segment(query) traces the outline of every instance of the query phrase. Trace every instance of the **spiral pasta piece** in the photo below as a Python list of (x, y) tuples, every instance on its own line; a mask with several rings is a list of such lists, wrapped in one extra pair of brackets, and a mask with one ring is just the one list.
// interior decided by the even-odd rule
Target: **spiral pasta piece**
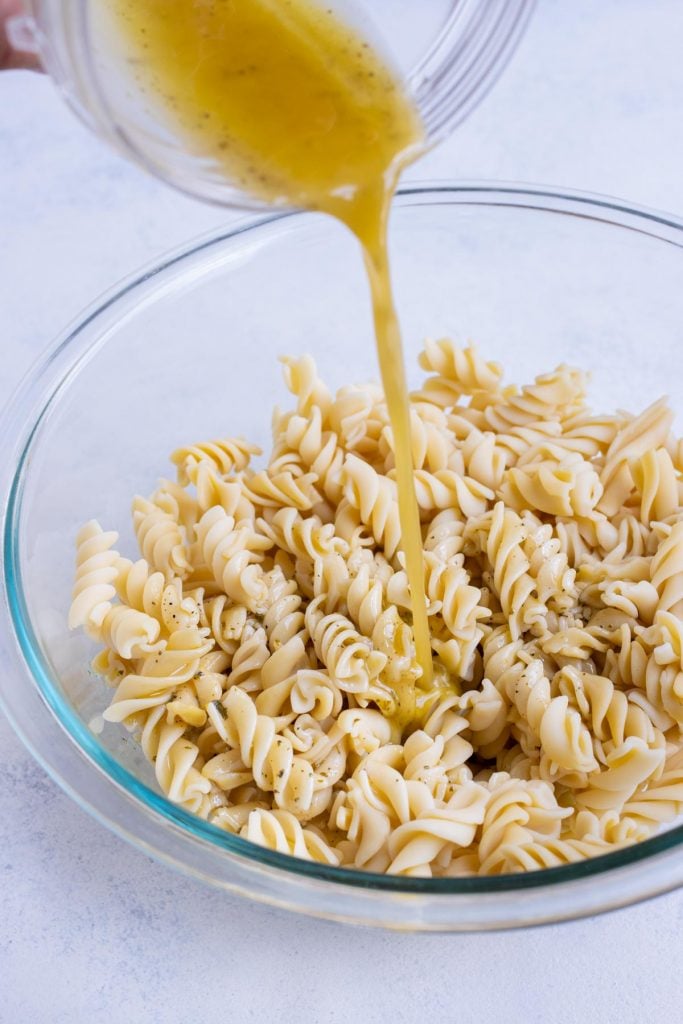
[(435, 375), (426, 380), (419, 394), (421, 399), (431, 401), (444, 408), (455, 405), (463, 395), (472, 395), (482, 392), (493, 395), (497, 394), (502, 376), (502, 369), (497, 363), (484, 361), (473, 346), (461, 348), (447, 338), (437, 341), (427, 341), (418, 361), (421, 368)]
[[(675, 724), (683, 728), (683, 641), (681, 620), (669, 612), (658, 611), (652, 626), (641, 633), (637, 639), (632, 639), (628, 627), (621, 627), (622, 646), (615, 666), (621, 677), (631, 681), (643, 691), (647, 699), (648, 716), (663, 731)], [(631, 699), (643, 705), (643, 698), (638, 694), (632, 694)]]
[(650, 746), (663, 748), (665, 744), (664, 737), (654, 725), (644, 709), (637, 703), (629, 699), (629, 695), (616, 688), (609, 679), (590, 673), (582, 673), (568, 666), (561, 671), (553, 682), (553, 688), (570, 700), (588, 726), (593, 737), (593, 746), (597, 759), (605, 764), (607, 753), (624, 743), (627, 738), (636, 736)]
[(212, 784), (198, 771), (199, 749), (185, 737), (185, 724), (168, 724), (162, 714), (163, 708), (154, 708), (143, 730), (141, 742), (147, 756), (154, 764), (156, 779), (161, 789), (172, 801), (201, 816), (207, 816), (209, 805), (208, 796)]
[(190, 681), (198, 670), (201, 658), (211, 650), (214, 642), (201, 631), (195, 627), (187, 630), (179, 630), (170, 636), (165, 648), (144, 661), (140, 673), (132, 672), (124, 676), (117, 687), (110, 705), (103, 713), (105, 720), (112, 722), (133, 722), (133, 716), (169, 701), (175, 688)]
[(683, 812), (683, 766), (674, 766), (665, 769), (659, 779), (642, 792), (638, 793), (625, 803), (619, 823), (625, 823), (627, 828), (641, 830), (639, 838), (644, 838), (662, 825), (672, 821)]
[(586, 388), (586, 374), (581, 371), (562, 365), (552, 372), (537, 377), (533, 385), (525, 385), (518, 394), (509, 395), (485, 410), (485, 420), (495, 432), (502, 433), (513, 428), (550, 420), (560, 422), (568, 420), (583, 408)]
[(490, 680), (485, 678), (481, 684), (481, 689), (468, 690), (462, 697), (459, 706), (469, 728), (473, 748), (481, 752), (483, 756), (489, 756), (499, 750), (506, 741), (508, 732), (508, 700)]
[(546, 460), (521, 467), (513, 467), (508, 471), (506, 481), (499, 493), (507, 506), (516, 510), (533, 509), (554, 516), (588, 516), (596, 506), (602, 494), (602, 487), (598, 474), (593, 467), (578, 455), (570, 454), (561, 461)]
[(503, 448), (499, 445), (495, 434), (490, 431), (483, 431), (473, 428), (464, 441), (461, 449), (465, 471), (471, 478), (489, 490), (494, 492), (498, 490), (503, 482), (507, 463), (507, 455)]
[(286, 853), (303, 859), (336, 866), (341, 858), (316, 832), (309, 828), (303, 828), (295, 816), (286, 811), (255, 809), (250, 812), (248, 820), (239, 833), (243, 837), (259, 845), (281, 853)]
[(524, 550), (527, 533), (523, 522), (515, 512), (506, 508), (502, 502), (497, 502), (491, 513), (476, 522), (476, 527), (482, 538), (478, 543), (485, 547), (486, 555), (493, 570), (491, 584), (499, 600), (503, 613), (508, 621), (514, 638), (543, 618), (545, 609), (538, 599), (535, 582), (529, 572), (530, 564)]
[(227, 595), (221, 594), (207, 599), (201, 594), (199, 610), (200, 614), (200, 624), (204, 627), (209, 629), (217, 644), (227, 657), (226, 663), (230, 665), (247, 628), (248, 611), (245, 606), (231, 602)]
[(329, 411), (330, 425), (337, 435), (341, 446), (347, 453), (354, 453), (381, 471), (384, 463), (384, 444), (382, 438), (389, 421), (388, 411), (382, 390), (375, 385), (369, 384), (361, 387), (343, 387), (339, 389)]
[(385, 599), (385, 587), (381, 579), (371, 575), (369, 564), (363, 564), (348, 584), (345, 597), (349, 618), (358, 628), (361, 634), (371, 635), (376, 624), (384, 609)]
[(603, 840), (588, 837), (584, 839), (552, 837), (548, 839), (526, 842), (513, 841), (502, 845), (494, 871), (482, 872), (499, 874), (538, 870), (573, 863), (610, 852), (615, 846)]
[[(232, 687), (225, 698), (226, 726), (232, 746), (238, 749), (243, 765), (251, 770), (254, 779), (259, 788), (265, 792), (272, 792), (277, 806), (290, 811), (299, 819), (305, 818), (312, 808), (316, 789), (325, 789), (324, 780), (317, 780), (312, 766), (304, 759), (294, 755), (290, 741), (277, 733), (272, 718), (259, 714), (251, 698), (238, 687)], [(211, 772), (212, 761), (204, 767), (204, 773)]]
[[(424, 726), (424, 735), (435, 741), (439, 741), (442, 745), (439, 761), (450, 783), (461, 782), (463, 773), (458, 770), (469, 760), (473, 750), (472, 744), (463, 735), (469, 727), (471, 730), (471, 722), (460, 713), (461, 705), (456, 695), (450, 695), (437, 703), (436, 707), (430, 713)], [(410, 743), (411, 736), (406, 746)]]
[(263, 550), (270, 548), (270, 542), (257, 534), (251, 525), (236, 525), (234, 518), (227, 515), (219, 505), (204, 513), (196, 529), (204, 560), (211, 568), (216, 580), (231, 599), (255, 613), (263, 613), (267, 607), (268, 587), (260, 563)]
[(182, 527), (186, 535), (190, 534), (199, 517), (200, 504), (195, 496), (189, 493), (185, 487), (178, 483), (170, 480), (162, 479), (157, 489), (151, 497), (151, 502), (169, 515)]
[(182, 534), (177, 521), (168, 513), (144, 498), (136, 497), (133, 503), (133, 524), (139, 547), (146, 561), (157, 571), (163, 572), (167, 579), (177, 576), (184, 577), (190, 570)]
[(243, 482), (243, 493), (255, 505), (262, 508), (293, 508), (299, 511), (306, 511), (312, 509), (320, 499), (320, 495), (315, 486), (316, 475), (312, 473), (293, 472), (291, 468), (275, 471), (270, 469), (257, 472)]
[(673, 419), (673, 412), (669, 409), (665, 399), (660, 399), (637, 416), (630, 419), (617, 433), (605, 454), (601, 477), (603, 493), (598, 508), (607, 515), (614, 515), (624, 503), (634, 488), (634, 482), (630, 467), (633, 461), (643, 456), (647, 451), (662, 447), (667, 441)]
[(262, 670), (271, 653), (267, 643), (267, 637), (264, 629), (258, 626), (242, 633), (241, 641), (232, 658), (231, 669), (228, 679), (229, 686), (238, 686), (248, 693), (261, 689)]
[(335, 506), (342, 496), (341, 470), (345, 455), (344, 449), (339, 445), (336, 433), (323, 429), (323, 414), (319, 406), (313, 406), (308, 416), (292, 416), (288, 421), (284, 435), (284, 441), (287, 447), (299, 455), (303, 464), (313, 476), (317, 489)]
[(196, 483), (196, 473), (199, 466), (209, 464), (215, 472), (225, 477), (232, 473), (244, 471), (248, 466), (252, 456), (261, 454), (261, 449), (240, 437), (235, 438), (224, 438), (176, 449), (170, 456), (171, 462), (177, 467), (178, 483), (184, 486), (190, 483)]
[(631, 471), (636, 489), (640, 495), (640, 517), (643, 525), (648, 525), (655, 520), (662, 520), (675, 513), (680, 506), (679, 479), (670, 455), (664, 447), (656, 450), (649, 449), (631, 463)]
[(672, 528), (668, 536), (661, 541), (651, 562), (650, 580), (659, 594), (659, 611), (670, 611), (680, 617), (683, 613), (683, 522), (676, 522)]
[(263, 622), (268, 639), (268, 645), (273, 654), (302, 632), (305, 624), (304, 612), (301, 610), (302, 600), (294, 581), (285, 579), (281, 571), (273, 569), (269, 583), (268, 606), (263, 618)]
[(387, 661), (386, 656), (373, 648), (371, 642), (357, 631), (350, 620), (338, 612), (323, 616), (317, 599), (309, 605), (305, 614), (307, 627), (318, 658), (341, 689), (351, 693), (364, 693), (379, 675)]
[(425, 470), (416, 470), (414, 476), (416, 497), (420, 509), (427, 511), (456, 508), (464, 517), (476, 516), (485, 512), (487, 505), (494, 497), (494, 492), (475, 479), (450, 469), (445, 469), (432, 473)]
[(386, 749), (386, 757), (369, 756), (364, 767), (358, 769), (347, 783), (347, 789), (333, 811), (335, 826), (346, 834), (354, 845), (353, 863), (369, 870), (387, 870), (391, 862), (388, 846), (389, 838), (394, 828), (433, 806), (433, 799), (425, 783), (405, 779), (390, 760), (400, 764), (400, 750)]
[[(326, 671), (307, 668), (300, 668), (276, 684), (262, 691), (254, 700), (259, 713), (275, 717), (292, 713), (298, 716), (310, 714), (315, 721), (323, 721), (331, 716), (338, 717), (343, 705), (342, 692)], [(330, 742), (330, 747), (337, 741), (333, 738)]]
[[(548, 419), (509, 427), (502, 432), (494, 432), (496, 446), (503, 452), (507, 467), (521, 463), (538, 461), (551, 443), (559, 448), (562, 444), (563, 425), (555, 419)], [(477, 428), (482, 431), (490, 430), (491, 426), (481, 413), (481, 425)]]
[(540, 840), (544, 842), (559, 838), (562, 820), (568, 817), (572, 810), (558, 806), (551, 786), (542, 781), (513, 779), (503, 773), (493, 777), (489, 783), (490, 792), (482, 822), (479, 846), (480, 874), (501, 874), (508, 850)]
[(222, 507), (227, 514), (233, 516), (237, 522), (254, 519), (255, 507), (246, 492), (246, 481), (249, 475), (241, 472), (226, 479), (219, 474), (211, 462), (201, 462), (192, 471), (192, 481), (196, 488), (197, 522), (202, 513), (216, 506)]
[(346, 553), (348, 545), (336, 532), (334, 524), (322, 522), (318, 516), (314, 515), (305, 518), (294, 508), (280, 508), (271, 516), (257, 520), (257, 526), (260, 532), (269, 538), (273, 545), (298, 557), (315, 559), (334, 552)]
[(393, 558), (399, 546), (401, 535), (396, 488), (394, 481), (380, 475), (371, 466), (355, 455), (348, 455), (344, 464), (344, 494), (351, 506), (358, 510), (361, 520), (371, 531), (377, 543), (381, 545), (388, 559)]
[(622, 810), (623, 806), (636, 792), (645, 783), (660, 776), (664, 765), (665, 753), (663, 749), (651, 746), (641, 738), (633, 736), (627, 739), (619, 746), (610, 751), (605, 758), (605, 767), (591, 773), (587, 780), (588, 788), (578, 793), (576, 799), (578, 805), (597, 811), (612, 809)]
[(103, 620), (99, 633), (99, 639), (118, 655), (127, 660), (143, 657), (163, 649), (165, 645), (165, 641), (159, 641), (160, 627), (159, 621), (143, 612), (123, 605), (118, 605), (111, 608)]
[(317, 406), (325, 416), (329, 410), (332, 399), (329, 391), (317, 374), (315, 362), (311, 356), (307, 355), (297, 359), (288, 356), (280, 358), (284, 368), (285, 381), (289, 391), (297, 397), (297, 410), (300, 415), (307, 416)]
[[(413, 466), (416, 469), (425, 469), (432, 472), (453, 468), (452, 462), (457, 456), (453, 449), (445, 415), (429, 403), (417, 403), (411, 409), (411, 446)], [(392, 428), (388, 425), (382, 429), (379, 442), (379, 450), (383, 460), (383, 471), (388, 472), (395, 468), (395, 448)], [(460, 460), (463, 470), (465, 460)]]
[(572, 568), (558, 538), (554, 536), (551, 525), (542, 523), (528, 511), (521, 517), (527, 535), (524, 542), (524, 550), (529, 562), (529, 573), (534, 580), (536, 593), (539, 601), (542, 605), (560, 614), (568, 612), (575, 607), (578, 601), (578, 592), (576, 584), (576, 571)]
[(162, 612), (162, 601), (166, 582), (163, 572), (152, 571), (144, 558), (134, 562), (120, 557), (116, 563), (116, 589), (121, 600), (130, 607), (158, 619)]
[(69, 628), (74, 629), (82, 625), (90, 636), (97, 638), (103, 622), (111, 607), (111, 602), (116, 595), (115, 582), (118, 576), (117, 567), (119, 554), (111, 548), (118, 538), (118, 534), (112, 531), (104, 532), (96, 520), (91, 520), (77, 533), (76, 575), (68, 621)]
[[(460, 640), (468, 640), (477, 632), (479, 621), (488, 619), (491, 614), (489, 609), (481, 606), (481, 590), (470, 585), (470, 577), (464, 566), (464, 557), (460, 555), (455, 556), (446, 564), (429, 551), (424, 554), (425, 582), (425, 592), (428, 602), (428, 614), (430, 618), (440, 616), (446, 628), (453, 637)], [(402, 570), (393, 575), (387, 586), (387, 597), (390, 602), (406, 610), (410, 610), (410, 596), (406, 572)], [(478, 632), (478, 639), (484, 634)]]
[(457, 850), (467, 848), (474, 839), (477, 829), (484, 819), (487, 796), (485, 789), (473, 781), (458, 788), (445, 807), (425, 810), (416, 818), (401, 825), (392, 832), (388, 845), (391, 862), (387, 870), (391, 874), (428, 877), (432, 875), (431, 864), (437, 860), (445, 847)]

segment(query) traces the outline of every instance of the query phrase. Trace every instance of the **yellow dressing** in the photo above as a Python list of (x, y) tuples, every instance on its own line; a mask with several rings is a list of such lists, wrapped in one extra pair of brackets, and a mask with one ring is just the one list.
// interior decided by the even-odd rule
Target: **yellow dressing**
[[(413, 477), (408, 400), (399, 328), (390, 284), (386, 238), (389, 205), (401, 170), (422, 151), (423, 131), (417, 112), (396, 78), (372, 47), (331, 11), (309, 0), (173, 0), (115, 0), (114, 7), (127, 45), (132, 48), (131, 65), (140, 88), (161, 103), (170, 127), (180, 129), (185, 147), (212, 163), (216, 173), (244, 190), (267, 201), (326, 212), (340, 219), (354, 232), (363, 248), (371, 291), (379, 363), (393, 432), (402, 544), (410, 589), (416, 657), (421, 670), (420, 688), (432, 686), (431, 649), (425, 599), (421, 531)], [(412, 677), (397, 693), (400, 718), (410, 721), (417, 705)]]

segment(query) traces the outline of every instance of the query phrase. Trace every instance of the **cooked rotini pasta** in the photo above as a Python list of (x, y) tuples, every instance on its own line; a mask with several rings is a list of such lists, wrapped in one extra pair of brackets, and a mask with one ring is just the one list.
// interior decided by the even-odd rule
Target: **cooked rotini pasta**
[(143, 557), (133, 562), (113, 549), (119, 537), (92, 520), (77, 534), (76, 580), (68, 623), (101, 644), (92, 667), (114, 691), (103, 719), (135, 734), (167, 799), (252, 843), (326, 865), (425, 878), (517, 872), (566, 864), (642, 840), (683, 813), (683, 442), (671, 434), (673, 415), (663, 399), (640, 413), (593, 414), (586, 404), (587, 374), (563, 365), (522, 387), (504, 385), (500, 366), (445, 339), (427, 343), (419, 363), (428, 376), (412, 397), (412, 455), (423, 534), (424, 579), (434, 667), (433, 683), (423, 687), (413, 645), (411, 607), (398, 513), (393, 439), (383, 393), (374, 385), (327, 388), (310, 357), (284, 359), (285, 382), (295, 399), (295, 409), (274, 414), (271, 457), (239, 436), (188, 445), (171, 454), (178, 479), (162, 481), (149, 499), (134, 498), (132, 523)]

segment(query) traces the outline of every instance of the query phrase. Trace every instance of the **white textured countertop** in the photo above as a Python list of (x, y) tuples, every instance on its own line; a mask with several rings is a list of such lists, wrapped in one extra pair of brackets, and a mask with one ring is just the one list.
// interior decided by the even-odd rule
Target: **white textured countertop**
[[(412, 936), (357, 930), (296, 917), (207, 890), (151, 861), (90, 819), (43, 774), (0, 717), (0, 1024), (234, 1021), (368, 1022), (457, 1021), (570, 1024), (586, 1020), (620, 1024), (677, 1019), (680, 1014), (680, 940), (683, 923), (683, 892), (596, 919), (537, 930), (495, 935)], [(683, 3), (671, 0), (541, 0), (534, 22), (504, 78), (466, 125), (416, 170), (421, 177), (496, 178), (541, 182), (618, 195), (649, 205), (683, 213), (683, 60)], [(84, 131), (64, 107), (47, 80), (19, 72), (0, 76), (0, 403), (60, 328), (97, 294), (142, 262), (226, 219), (224, 214), (183, 199), (125, 164)]]

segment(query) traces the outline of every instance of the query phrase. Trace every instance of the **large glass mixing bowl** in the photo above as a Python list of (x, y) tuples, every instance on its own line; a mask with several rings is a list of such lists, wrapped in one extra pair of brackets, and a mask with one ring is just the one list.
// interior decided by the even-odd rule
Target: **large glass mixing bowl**
[[(312, 352), (331, 387), (377, 377), (368, 294), (356, 242), (340, 226), (316, 214), (287, 214), (244, 224), (193, 244), (126, 282), (88, 310), (26, 379), (0, 426), (6, 454), (2, 466), (5, 599), (1, 608), (0, 639), (4, 653), (0, 695), (9, 719), (40, 762), (81, 805), (145, 851), (206, 882), (282, 906), (337, 919), (408, 929), (484, 929), (564, 919), (627, 904), (683, 884), (683, 827), (676, 827), (642, 844), (575, 865), (497, 878), (429, 879), (387, 877), (325, 867), (270, 852), (218, 830), (173, 805), (160, 794), (136, 744), (120, 729), (110, 725), (98, 736), (88, 725), (108, 702), (110, 691), (88, 671), (93, 644), (66, 629), (77, 527), (92, 516), (121, 532), (120, 551), (135, 552), (129, 509), (132, 494), (150, 492), (169, 469), (166, 455), (180, 444), (238, 432), (267, 445), (271, 408), (287, 401), (278, 354)], [(591, 370), (593, 407), (640, 409), (664, 392), (683, 410), (683, 221), (602, 199), (530, 188), (481, 184), (405, 188), (397, 200), (391, 227), (391, 257), (410, 375), (423, 338), (448, 334), (477, 344), (519, 383), (565, 360)]]

